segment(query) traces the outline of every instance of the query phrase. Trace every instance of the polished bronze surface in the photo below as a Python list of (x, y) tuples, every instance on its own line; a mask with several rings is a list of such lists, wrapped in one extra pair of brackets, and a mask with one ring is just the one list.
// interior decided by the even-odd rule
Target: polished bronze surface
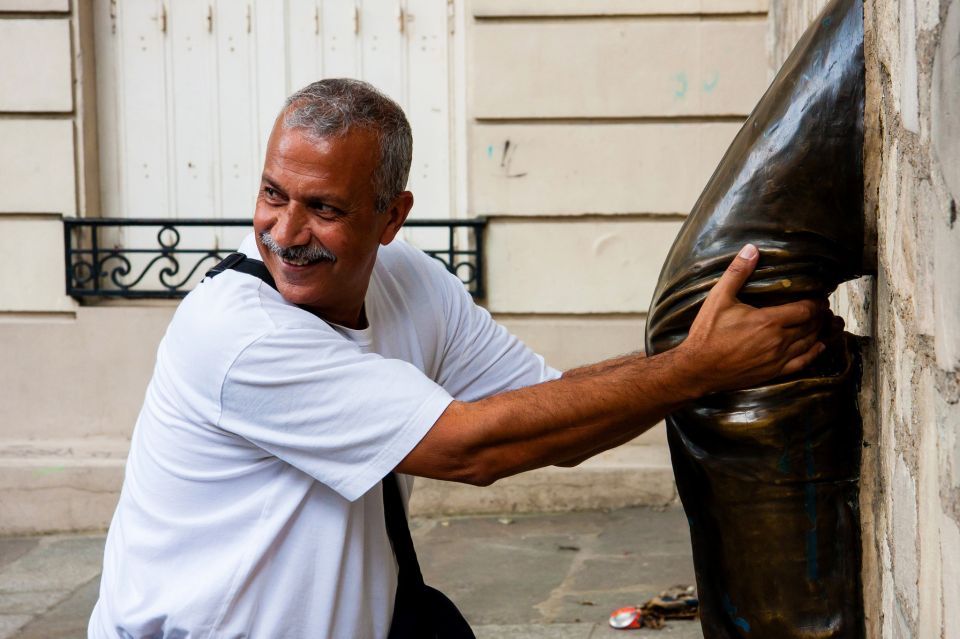
[[(679, 492), (690, 522), (705, 638), (857, 638), (863, 636), (858, 503), (861, 423), (856, 401), (859, 371), (855, 339), (835, 340), (812, 367), (800, 374), (755, 388), (709, 396), (668, 417), (668, 435)], [(826, 297), (839, 283), (863, 273), (863, 150), (864, 80), (862, 0), (833, 0), (809, 28), (730, 147), (681, 230), (663, 268), (648, 318), (647, 349), (650, 354), (667, 350), (682, 342), (705, 296), (742, 246), (750, 241), (760, 248), (759, 266), (738, 297), (745, 303), (764, 307), (800, 299)]]

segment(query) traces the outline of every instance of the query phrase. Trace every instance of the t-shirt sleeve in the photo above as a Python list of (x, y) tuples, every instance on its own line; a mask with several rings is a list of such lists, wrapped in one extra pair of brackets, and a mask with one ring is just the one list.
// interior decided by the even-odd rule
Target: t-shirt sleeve
[(317, 479), (351, 501), (363, 495), (393, 469), (417, 445), (453, 399), (451, 395), (409, 363), (362, 352), (353, 342), (315, 330), (285, 328), (258, 338), (237, 357), (225, 377), (221, 391), (219, 427), (237, 435)]
[(441, 269), (436, 269), (437, 289), (442, 291), (445, 334), (441, 364), (437, 380), (457, 400), (474, 401), (499, 393), (559, 378), (562, 373), (546, 364), (542, 356), (535, 353), (522, 342), (494, 320), (486, 309), (476, 304), (470, 294), (456, 277)]

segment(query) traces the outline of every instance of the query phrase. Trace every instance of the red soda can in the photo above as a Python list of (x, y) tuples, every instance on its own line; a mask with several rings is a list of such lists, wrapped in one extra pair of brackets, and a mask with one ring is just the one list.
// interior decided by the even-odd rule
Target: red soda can
[(631, 606), (618, 609), (612, 613), (609, 619), (609, 624), (612, 628), (619, 629), (633, 629), (641, 627), (642, 615), (641, 611), (635, 607)]

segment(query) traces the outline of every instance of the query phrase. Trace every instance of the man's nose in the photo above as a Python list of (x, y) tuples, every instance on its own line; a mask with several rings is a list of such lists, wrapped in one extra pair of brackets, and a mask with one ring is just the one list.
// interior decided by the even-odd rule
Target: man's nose
[(310, 244), (310, 234), (307, 224), (306, 212), (295, 202), (291, 201), (277, 216), (277, 220), (270, 230), (271, 235), (276, 243), (285, 248)]

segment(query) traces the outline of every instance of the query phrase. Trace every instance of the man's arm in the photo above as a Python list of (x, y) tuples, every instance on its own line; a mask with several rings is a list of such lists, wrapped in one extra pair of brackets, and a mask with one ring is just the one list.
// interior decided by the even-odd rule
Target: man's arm
[(805, 301), (760, 310), (737, 302), (736, 295), (757, 264), (756, 248), (736, 258), (706, 299), (683, 345), (650, 358), (638, 353), (570, 371), (560, 379), (504, 393), (474, 402), (453, 402), (417, 446), (398, 465), (397, 472), (484, 486), (509, 475), (548, 465), (571, 462), (635, 437), (687, 402), (712, 392), (749, 386), (805, 368), (824, 348), (816, 339), (826, 308), (825, 302)]

